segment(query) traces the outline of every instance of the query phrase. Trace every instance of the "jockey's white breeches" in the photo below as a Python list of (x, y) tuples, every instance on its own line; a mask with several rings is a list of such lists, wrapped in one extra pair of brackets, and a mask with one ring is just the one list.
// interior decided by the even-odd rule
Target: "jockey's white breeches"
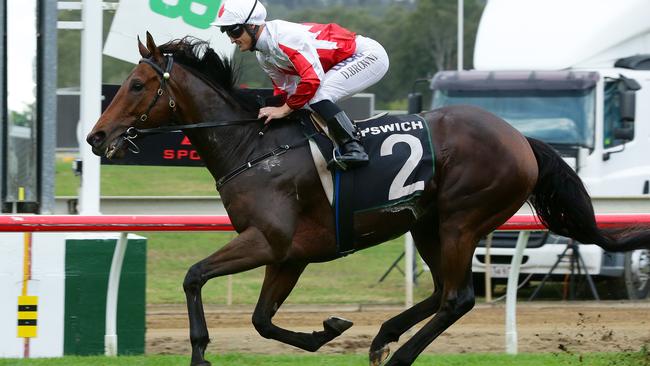
[(335, 103), (340, 100), (347, 98), (371, 86), (380, 80), (387, 72), (389, 65), (389, 61), (388, 56), (383, 46), (373, 39), (357, 35), (356, 38), (356, 50), (354, 55), (342, 61), (326, 72), (316, 93), (309, 103), (312, 104), (324, 100), (329, 100)]

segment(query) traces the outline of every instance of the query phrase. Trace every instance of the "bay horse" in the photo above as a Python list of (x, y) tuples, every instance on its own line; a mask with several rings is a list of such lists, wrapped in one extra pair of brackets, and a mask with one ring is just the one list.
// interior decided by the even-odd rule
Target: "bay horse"
[[(312, 352), (344, 332), (353, 323), (334, 316), (323, 321), (323, 330), (307, 333), (290, 331), (274, 324), (272, 320), (309, 263), (329, 261), (338, 258), (334, 218), (307, 143), (297, 144), (281, 155), (263, 155), (276, 148), (305, 138), (297, 122), (289, 120), (274, 120), (262, 138), (259, 133), (264, 123), (257, 119), (259, 104), (235, 86), (236, 73), (229, 61), (221, 58), (203, 41), (187, 38), (157, 46), (149, 33), (145, 45), (137, 40), (141, 61), (128, 77), (87, 138), (95, 154), (119, 159), (134, 142), (135, 130), (168, 126), (173, 129), (205, 121), (224, 121), (217, 127), (183, 130), (217, 182), (229, 175), (232, 179), (218, 190), (238, 236), (216, 252), (190, 267), (183, 282), (189, 316), (192, 366), (211, 365), (204, 356), (209, 340), (201, 296), (202, 285), (213, 278), (266, 266), (262, 289), (252, 316), (252, 323), (260, 335)], [(409, 210), (373, 210), (354, 214), (355, 250), (362, 250), (411, 231), (419, 255), (430, 268), (434, 287), (429, 297), (383, 323), (369, 348), (370, 365), (410, 365), (424, 349), (446, 329), (474, 307), (475, 299), (472, 282), (471, 259), (478, 241), (504, 223), (528, 200), (542, 223), (556, 233), (586, 243), (594, 243), (609, 251), (623, 251), (648, 247), (650, 234), (644, 230), (609, 232), (597, 228), (590, 198), (578, 176), (549, 145), (521, 134), (502, 119), (484, 110), (469, 106), (451, 106), (419, 114), (428, 125), (435, 152), (435, 173), (416, 202), (418, 218)], [(415, 325), (432, 317), (389, 358), (389, 344)], [(230, 173), (242, 167), (254, 156), (272, 158), (272, 164), (254, 165), (233, 177)]]

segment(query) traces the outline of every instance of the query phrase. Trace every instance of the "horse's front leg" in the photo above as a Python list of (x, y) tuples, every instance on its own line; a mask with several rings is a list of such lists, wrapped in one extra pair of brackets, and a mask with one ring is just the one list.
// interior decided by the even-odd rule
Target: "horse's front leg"
[(341, 318), (331, 317), (323, 321), (324, 330), (309, 333), (295, 332), (281, 328), (272, 323), (272, 318), (293, 289), (305, 267), (307, 263), (299, 262), (283, 262), (285, 263), (267, 265), (263, 286), (253, 315), (252, 322), (259, 334), (265, 338), (274, 339), (310, 352), (316, 351), (323, 345), (340, 335), (346, 330), (352, 326), (352, 322)]
[(190, 326), (190, 337), (192, 348), (191, 366), (210, 366), (209, 362), (205, 360), (204, 353), (209, 342), (209, 336), (205, 319), (201, 296), (201, 288), (209, 279), (220, 276), (242, 272), (251, 269), (273, 262), (274, 256), (269, 244), (263, 234), (255, 228), (251, 227), (244, 231), (222, 248), (211, 255), (190, 267), (186, 275), (183, 285), (186, 296)]

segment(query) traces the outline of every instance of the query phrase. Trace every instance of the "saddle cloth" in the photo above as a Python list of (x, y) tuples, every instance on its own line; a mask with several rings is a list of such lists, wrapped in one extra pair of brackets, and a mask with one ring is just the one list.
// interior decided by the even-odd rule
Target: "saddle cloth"
[(411, 202), (423, 192), (425, 183), (434, 176), (434, 152), (427, 123), (418, 115), (387, 115), (363, 121), (357, 122), (361, 135), (361, 142), (369, 156), (371, 162), (366, 166), (346, 171), (336, 170), (331, 171), (327, 169), (327, 161), (332, 160), (333, 142), (312, 123), (303, 120), (304, 133), (310, 137), (310, 149), (324, 189), (333, 208), (337, 227), (337, 243), (340, 255), (346, 255), (354, 251), (354, 243), (353, 218), (355, 213), (379, 209), (394, 209), (398, 206), (409, 207)]

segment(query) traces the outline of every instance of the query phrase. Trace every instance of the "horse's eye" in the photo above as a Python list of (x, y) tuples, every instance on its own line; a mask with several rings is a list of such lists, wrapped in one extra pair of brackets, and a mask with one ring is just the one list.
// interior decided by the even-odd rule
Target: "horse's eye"
[(144, 84), (138, 81), (136, 81), (131, 84), (131, 90), (134, 91), (142, 91), (144, 88)]

